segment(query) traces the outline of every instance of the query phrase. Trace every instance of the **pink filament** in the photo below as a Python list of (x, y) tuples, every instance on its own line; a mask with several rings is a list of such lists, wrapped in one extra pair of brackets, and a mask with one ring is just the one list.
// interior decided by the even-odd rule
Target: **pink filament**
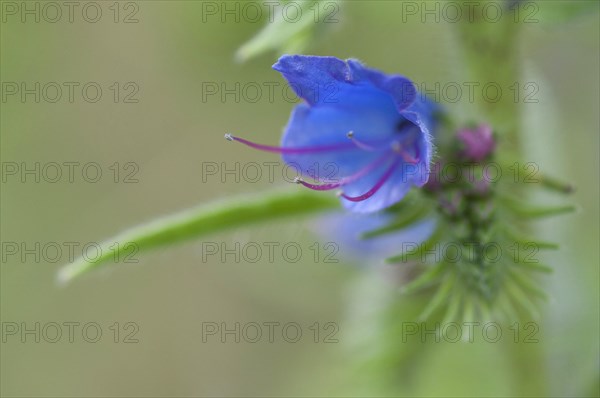
[(341, 182), (335, 183), (329, 183), (318, 185), (320, 184), (313, 184), (306, 182), (301, 179), (296, 179), (295, 183), (296, 182), (310, 189), (320, 191), (330, 190), (338, 188), (343, 184)]
[(403, 150), (400, 153), (404, 161), (411, 164), (417, 164), (419, 161), (419, 159), (410, 155), (407, 151)]
[[(376, 151), (380, 149), (355, 139), (351, 132), (347, 135), (351, 142), (338, 144), (310, 147), (305, 147), (289, 148), (259, 144), (241, 138), (226, 134), (225, 138), (231, 141), (236, 141), (253, 148), (264, 151), (283, 154), (307, 154), (332, 151), (356, 149), (357, 148), (369, 151)], [(385, 154), (357, 172), (349, 176), (341, 178), (339, 182), (330, 182), (323, 184), (314, 184), (306, 182), (301, 179), (295, 181), (310, 189), (315, 190), (322, 191), (335, 189), (355, 181), (371, 172), (387, 160), (388, 160), (392, 153), (385, 150)], [(382, 176), (373, 187), (363, 194), (354, 197), (348, 196), (342, 192), (340, 196), (352, 202), (358, 202), (366, 200), (378, 192), (391, 176), (401, 159), (395, 159)], [(415, 157), (411, 155), (403, 148), (393, 150), (407, 163), (415, 164), (419, 162), (419, 151), (417, 146)]]
[(353, 132), (348, 132), (347, 136), (350, 140), (352, 142), (360, 149), (362, 149), (368, 151), (377, 151), (382, 149), (378, 148), (366, 143), (359, 140), (355, 137)]
[(351, 142), (339, 144), (321, 146), (311, 147), (289, 148), (259, 144), (241, 138), (226, 134), (225, 138), (231, 141), (237, 141), (243, 144), (256, 149), (273, 153), (290, 154), (308, 154), (322, 152), (326, 152), (338, 150), (344, 150), (355, 149), (355, 145)]
[(363, 201), (369, 198), (375, 194), (387, 181), (393, 173), (400, 160), (396, 159), (372, 188), (363, 194), (355, 197), (351, 197), (346, 195), (342, 193), (340, 196), (350, 201), (354, 202), (358, 202)]
[(349, 176), (341, 178), (338, 182), (334, 182), (318, 185), (320, 184), (314, 184), (308, 183), (300, 179), (297, 179), (296, 182), (301, 184), (306, 187), (310, 189), (317, 190), (328, 190), (335, 189), (355, 181), (364, 176), (368, 174), (372, 171), (378, 167), (391, 157), (391, 152), (386, 152), (385, 154), (361, 169), (355, 173)]

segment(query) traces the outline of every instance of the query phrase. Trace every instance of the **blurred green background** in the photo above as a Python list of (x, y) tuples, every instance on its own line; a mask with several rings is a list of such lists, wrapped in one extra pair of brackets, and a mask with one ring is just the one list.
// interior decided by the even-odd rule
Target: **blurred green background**
[[(21, 101), (16, 95), (1, 102), (1, 155), (3, 163), (98, 162), (104, 174), (98, 183), (85, 182), (76, 171), (75, 182), (21, 182), (19, 176), (6, 176), (1, 193), (1, 241), (34, 244), (38, 242), (98, 242), (129, 226), (203, 202), (286, 184), (280, 178), (250, 182), (202, 178), (202, 162), (265, 162), (279, 159), (226, 142), (222, 134), (230, 132), (275, 144), (293, 106), (282, 94), (283, 79), (270, 67), (280, 54), (268, 52), (243, 64), (234, 62), (235, 51), (264, 25), (265, 18), (256, 23), (206, 14), (201, 1), (141, 1), (118, 4), (120, 22), (114, 23), (114, 2), (97, 2), (104, 13), (99, 23), (87, 23), (76, 9), (73, 23), (25, 22), (4, 12), (1, 28), (1, 79), (3, 83), (96, 82), (104, 89), (101, 101), (88, 104), (75, 88), (75, 102)], [(257, 263), (203, 260), (201, 243), (192, 242), (138, 257), (139, 264), (120, 264), (91, 274), (62, 289), (55, 282), (55, 273), (66, 257), (55, 263), (7, 256), (1, 264), (1, 321), (5, 323), (98, 322), (105, 333), (99, 343), (88, 343), (76, 334), (75, 342), (38, 343), (2, 334), (0, 383), (2, 396), (287, 396), (351, 394), (349, 366), (361, 356), (347, 350), (355, 330), (369, 325), (348, 321), (365, 291), (355, 286), (367, 283), (373, 291), (394, 289), (384, 274), (374, 276), (346, 260), (333, 264), (313, 261), (307, 254), (297, 263), (261, 260)], [(543, 257), (556, 271), (542, 280), (551, 299), (542, 310), (538, 346), (543, 360), (525, 381), (511, 356), (495, 344), (436, 344), (419, 362), (408, 393), (429, 396), (521, 396), (539, 378), (552, 396), (597, 395), (599, 366), (599, 184), (599, 14), (591, 12), (554, 26), (541, 23), (525, 25), (521, 47), (526, 81), (539, 83), (538, 103), (524, 104), (523, 138), (528, 160), (538, 163), (541, 169), (574, 184), (578, 189), (570, 199), (580, 207), (578, 213), (537, 224), (542, 238), (561, 242), (561, 249)], [(369, 65), (391, 73), (401, 73), (418, 82), (466, 81), (453, 45), (453, 24), (400, 20), (403, 2), (385, 1), (344, 1), (334, 23), (313, 41), (307, 53), (359, 58)], [(222, 343), (216, 339), (202, 342), (202, 322), (271, 322), (299, 322), (306, 334), (311, 323), (338, 322), (337, 344), (314, 343), (310, 337), (294, 344), (278, 339), (273, 343)], [(305, 222), (288, 222), (254, 227), (209, 238), (215, 242), (299, 242), (305, 251), (319, 238), (309, 233)], [(257, 103), (214, 96), (202, 100), (203, 82), (234, 84), (278, 82), (273, 102), (264, 95)], [(136, 322), (138, 344), (114, 343), (110, 324)], [(111, 84), (133, 82), (139, 87), (134, 103), (113, 100)], [(137, 183), (122, 183), (127, 162), (138, 164)], [(137, 23), (122, 23), (124, 16), (136, 10)], [(115, 161), (122, 167), (118, 183), (112, 182)]]

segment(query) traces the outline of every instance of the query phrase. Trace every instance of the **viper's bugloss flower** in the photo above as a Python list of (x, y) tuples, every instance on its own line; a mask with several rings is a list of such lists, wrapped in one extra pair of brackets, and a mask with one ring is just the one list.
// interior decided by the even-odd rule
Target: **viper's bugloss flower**
[(352, 211), (365, 213), (381, 210), (401, 200), (413, 185), (422, 186), (427, 182), (433, 149), (431, 137), (435, 123), (433, 115), (436, 106), (419, 93), (408, 78), (397, 75), (388, 75), (366, 67), (354, 59), (342, 60), (332, 57), (285, 55), (272, 67), (285, 77), (296, 94), (305, 101), (295, 107), (283, 134), (280, 147), (259, 144), (227, 134), (226, 139), (237, 141), (257, 149), (280, 153), (287, 164), (299, 168), (303, 175), (310, 174), (315, 165), (334, 164), (337, 171), (336, 178), (316, 176), (318, 183), (314, 184), (299, 178), (295, 181), (313, 190), (326, 190), (341, 189), (340, 196), (344, 206)]

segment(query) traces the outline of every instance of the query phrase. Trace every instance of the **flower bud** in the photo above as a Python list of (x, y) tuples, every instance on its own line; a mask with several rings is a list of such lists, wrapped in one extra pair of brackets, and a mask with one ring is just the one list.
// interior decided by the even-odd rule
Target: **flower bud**
[(457, 133), (457, 139), (462, 143), (462, 148), (460, 155), (464, 160), (471, 161), (480, 162), (487, 158), (494, 152), (496, 144), (491, 127), (485, 123), (474, 128), (468, 128), (460, 129)]

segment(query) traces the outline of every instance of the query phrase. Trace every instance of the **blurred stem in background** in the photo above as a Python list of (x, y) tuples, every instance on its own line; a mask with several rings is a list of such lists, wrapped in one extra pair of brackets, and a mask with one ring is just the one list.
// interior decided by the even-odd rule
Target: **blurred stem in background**
[[(520, 62), (518, 41), (521, 28), (519, 8), (518, 2), (507, 7), (498, 21), (494, 23), (482, 17), (482, 12), (472, 12), (473, 5), (468, 3), (462, 4), (462, 15), (469, 17), (460, 23), (454, 24), (457, 30), (460, 57), (463, 61), (462, 66), (468, 70), (470, 81), (480, 85), (483, 95), (475, 96), (475, 103), (467, 105), (477, 107), (483, 121), (490, 124), (501, 137), (500, 143), (503, 147), (501, 153), (508, 150), (516, 155), (520, 149), (519, 130), (521, 116), (517, 98), (520, 94), (521, 86)], [(506, 93), (507, 88), (512, 91)]]

